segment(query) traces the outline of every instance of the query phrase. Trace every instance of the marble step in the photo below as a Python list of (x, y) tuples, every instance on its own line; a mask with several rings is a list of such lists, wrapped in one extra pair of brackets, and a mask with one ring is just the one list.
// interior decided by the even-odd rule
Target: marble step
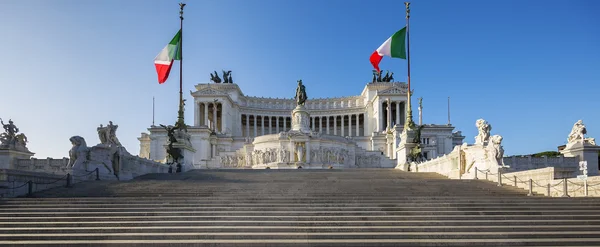
[(414, 233), (427, 232), (441, 233), (466, 232), (472, 233), (489, 232), (525, 232), (533, 229), (537, 232), (587, 232), (595, 232), (600, 231), (600, 225), (539, 225), (528, 224), (524, 225), (510, 225), (506, 226), (490, 225), (477, 225), (473, 226), (457, 225), (435, 226), (411, 226), (407, 225), (401, 226), (362, 225), (350, 226), (345, 225), (311, 226), (283, 225), (234, 225), (230, 226), (218, 225), (180, 225), (172, 226), (156, 225), (150, 226), (146, 225), (142, 226), (78, 226), (74, 227), (56, 226), (1, 227), (0, 228), (0, 237), (9, 234), (71, 234), (102, 233), (113, 234), (125, 232), (130, 233), (159, 233), (168, 232), (197, 233), (202, 232), (208, 234), (226, 232), (230, 233), (243, 232), (243, 233), (294, 232), (323, 233), (328, 232), (332, 233), (359, 232), (367, 233), (388, 232)]
[(467, 247), (474, 246), (512, 246), (516, 247), (525, 246), (537, 246), (541, 247), (556, 246), (576, 246), (583, 247), (600, 246), (600, 238), (579, 238), (575, 239), (551, 238), (540, 239), (536, 238), (504, 239), (500, 240), (496, 239), (432, 239), (428, 238), (412, 239), (292, 239), (280, 238), (278, 239), (254, 239), (250, 240), (216, 239), (208, 240), (204, 239), (168, 240), (145, 239), (131, 240), (64, 240), (44, 241), (34, 240), (12, 241), (0, 241), (0, 244), (21, 245), (35, 245), (76, 246), (158, 246), (233, 246), (237, 247), (248, 246), (254, 247), (263, 246), (292, 246), (296, 247), (305, 246), (317, 247), (324, 246), (346, 246), (350, 247), (361, 246), (371, 246), (375, 247), (390, 246), (397, 246), (401, 247), (408, 246), (412, 247), (417, 246), (454, 246), (458, 247), (463, 246)]
[(535, 238), (542, 239), (570, 239), (575, 242), (579, 239), (596, 239), (600, 244), (600, 231), (566, 231), (554, 232), (525, 230), (527, 231), (510, 231), (476, 232), (465, 231), (459, 232), (199, 232), (182, 232), (170, 231), (157, 234), (153, 232), (137, 233), (127, 232), (111, 233), (22, 233), (0, 234), (1, 241), (29, 241), (42, 240), (46, 241), (59, 240), (142, 240), (198, 240), (202, 239), (209, 240), (239, 240), (266, 239), (300, 239), (304, 240), (311, 239), (317, 240), (322, 239), (395, 239), (403, 240), (412, 239), (434, 239), (438, 240), (449, 239), (494, 239), (499, 242), (506, 240), (527, 239)]

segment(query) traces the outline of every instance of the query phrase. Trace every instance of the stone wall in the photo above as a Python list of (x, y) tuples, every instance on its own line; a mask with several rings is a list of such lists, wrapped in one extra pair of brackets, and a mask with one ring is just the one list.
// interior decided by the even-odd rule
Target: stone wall
[(512, 172), (529, 170), (542, 168), (549, 167), (572, 168), (577, 168), (579, 160), (577, 157), (566, 157), (562, 156), (556, 157), (544, 157), (522, 156), (516, 156), (504, 157), (503, 161), (505, 165), (509, 166), (507, 172)]

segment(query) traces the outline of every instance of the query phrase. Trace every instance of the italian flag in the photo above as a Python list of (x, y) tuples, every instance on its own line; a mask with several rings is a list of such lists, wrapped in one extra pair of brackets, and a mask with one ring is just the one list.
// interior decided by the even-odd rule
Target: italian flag
[(181, 40), (181, 31), (180, 29), (170, 42), (170, 43), (166, 45), (163, 49), (156, 57), (154, 61), (158, 77), (159, 84), (164, 83), (168, 77), (173, 64), (173, 60), (181, 60), (181, 48), (180, 44)]
[(389, 38), (375, 51), (373, 53), (370, 57), (370, 62), (379, 73), (379, 64), (383, 56), (388, 56), (394, 58), (399, 58), (406, 59), (406, 27), (405, 27), (398, 31)]

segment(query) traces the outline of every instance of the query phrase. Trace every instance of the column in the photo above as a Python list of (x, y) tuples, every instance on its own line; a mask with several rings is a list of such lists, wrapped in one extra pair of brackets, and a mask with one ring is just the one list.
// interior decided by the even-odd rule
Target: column
[(345, 136), (345, 128), (344, 130), (345, 126), (344, 125), (345, 115), (342, 115), (341, 118), (341, 135), (342, 137)]
[(319, 117), (319, 132), (322, 133), (324, 132), (322, 132), (323, 122), (323, 117)]
[(316, 131), (315, 118), (316, 117), (312, 117), (312, 130), (315, 131)]
[(283, 117), (283, 131), (287, 131), (287, 121), (286, 123), (287, 117)]
[(280, 133), (279, 128), (279, 117), (276, 117), (276, 133)]
[(326, 134), (330, 134), (330, 129), (329, 131), (330, 126), (329, 119), (330, 117), (329, 116), (325, 116), (326, 120)]
[(206, 101), (204, 104), (204, 123), (202, 123), (208, 127), (208, 104)]
[(200, 124), (200, 107), (198, 102), (194, 102), (194, 126), (199, 126)]
[(269, 116), (268, 117), (268, 130), (267, 128), (268, 134), (272, 134), (272, 128), (270, 127), (272, 127), (271, 123), (272, 125), (271, 118), (273, 117)]
[(359, 125), (359, 118), (360, 114), (356, 114), (356, 123), (355, 121), (356, 125), (356, 136), (358, 137), (360, 133), (359, 130), (360, 130)]
[(334, 122), (333, 120), (334, 130), (334, 135), (337, 135), (337, 116), (333, 116)]
[(250, 137), (249, 129), (250, 123), (250, 119), (248, 114), (244, 115), (246, 116), (246, 137)]
[(217, 120), (216, 115), (217, 117), (216, 109), (217, 111), (217, 106), (214, 102), (213, 104), (213, 109), (212, 120), (213, 130), (217, 131), (217, 123), (216, 118)]
[(264, 115), (262, 116), (261, 117), (261, 135), (265, 135), (265, 124), (264, 117), (265, 119)]
[(391, 103), (389, 98), (387, 98), (387, 123), (386, 130), (389, 129), (391, 129)]
[(222, 133), (226, 133), (227, 132), (228, 120), (228, 109), (226, 112), (226, 104), (221, 104), (221, 131)]
[(254, 129), (253, 136), (254, 137), (258, 136), (257, 127), (257, 115), (253, 115), (254, 123), (254, 127), (253, 125)]
[(399, 125), (400, 125), (400, 101), (397, 101), (396, 104), (396, 124)]
[(382, 131), (383, 127), (383, 102), (379, 101), (378, 100), (379, 108), (379, 116), (377, 126), (378, 127), (377, 130), (378, 132)]

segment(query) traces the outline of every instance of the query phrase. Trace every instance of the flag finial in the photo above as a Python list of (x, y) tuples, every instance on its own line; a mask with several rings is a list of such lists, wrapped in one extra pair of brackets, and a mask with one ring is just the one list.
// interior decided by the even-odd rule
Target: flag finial
[(180, 17), (180, 19), (184, 20), (183, 19), (183, 10), (186, 5), (186, 4), (182, 2), (183, 3), (179, 3), (180, 9), (180, 13), (179, 11)]
[(410, 17), (410, 2), (404, 2), (406, 9), (406, 19), (409, 19)]

